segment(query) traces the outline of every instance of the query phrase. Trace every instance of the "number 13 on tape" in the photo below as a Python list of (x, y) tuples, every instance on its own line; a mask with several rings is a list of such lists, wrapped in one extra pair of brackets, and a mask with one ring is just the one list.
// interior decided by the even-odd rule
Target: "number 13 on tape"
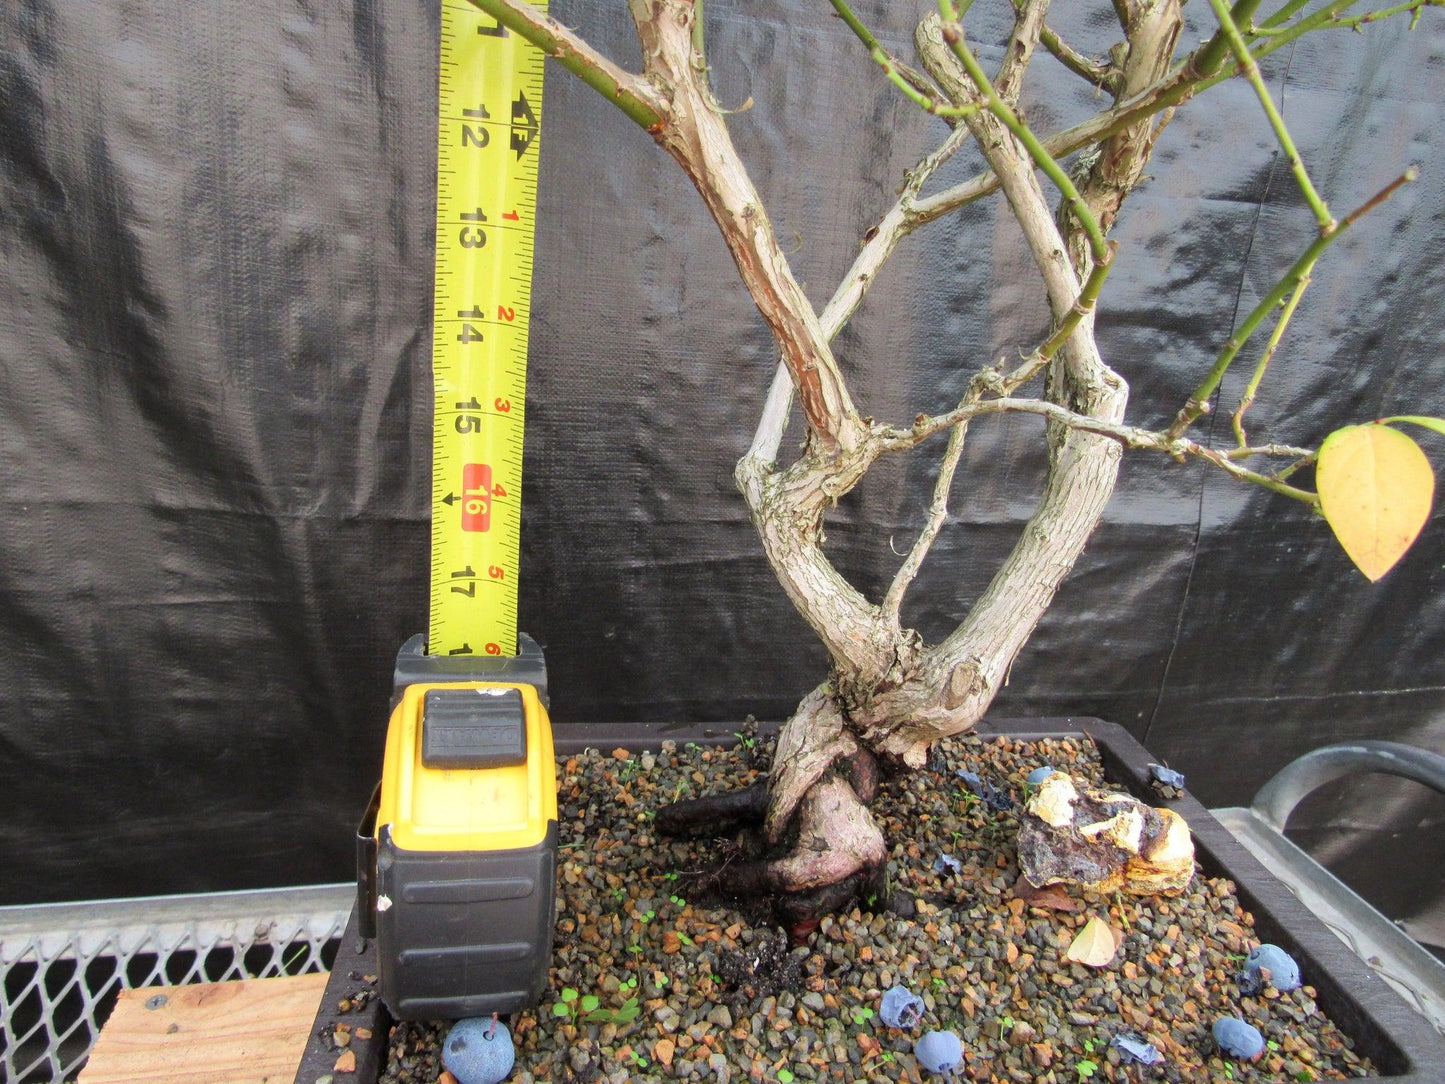
[(542, 54), (463, 0), (443, 0), (439, 90), (438, 167), (433, 358), (434, 406), (429, 654), (514, 655), (516, 651), (523, 436), (542, 92)]

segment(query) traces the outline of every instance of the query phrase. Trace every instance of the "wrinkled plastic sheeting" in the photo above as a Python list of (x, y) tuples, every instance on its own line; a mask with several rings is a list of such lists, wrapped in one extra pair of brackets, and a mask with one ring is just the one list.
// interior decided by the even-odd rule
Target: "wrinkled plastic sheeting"
[[(34, 1), (3, 8), (0, 79), (0, 715), (4, 902), (336, 880), (349, 876), (349, 831), (377, 774), (394, 650), (426, 623), (430, 295), (438, 6), (413, 0), (217, 5)], [(826, 673), (823, 651), (773, 583), (731, 479), (776, 360), (773, 345), (688, 182), (644, 133), (557, 68), (547, 81), (527, 440), (522, 623), (547, 649), (556, 721), (779, 717)], [(1383, 584), (1368, 586), (1306, 508), (1193, 465), (1130, 453), (1102, 527), (1012, 673), (999, 714), (1099, 715), (1126, 724), (1212, 804), (1239, 803), (1291, 756), (1332, 740), (1372, 735), (1445, 748), (1441, 516)], [(1397, 18), (1358, 34), (1320, 34), (1271, 56), (1264, 71), (1328, 200), (1343, 214), (1415, 161), (1423, 174), (1326, 255), (1248, 422), (1253, 438), (1314, 444), (1338, 424), (1442, 407), (1445, 41), (1432, 11), (1412, 35)], [(1122, 247), (1099, 314), (1099, 342), (1132, 387), (1131, 419), (1159, 426), (1182, 401), (1227, 335), (1309, 241), (1314, 229), (1247, 84), (1219, 86), (1179, 111), (1115, 231)], [(825, 3), (709, 2), (710, 65), (731, 125), (801, 281), (820, 305), (911, 165), (942, 133), (879, 77)], [(834, 345), (864, 413), (897, 421), (954, 404), (977, 367), (1038, 341), (1041, 291), (1015, 226), (997, 201), (983, 201), (907, 240)], [(905, 611), (927, 638), (944, 636), (978, 596), (1035, 506), (1044, 466), (1038, 419), (1009, 416), (973, 425), (945, 529)], [(877, 598), (923, 521), (941, 444), (883, 464), (829, 517), (829, 550), (841, 569)], [(1439, 915), (1439, 800), (1372, 790), (1315, 810), (1319, 832), (1377, 825), (1433, 854), (1388, 885), (1386, 899)], [(1025, 108), (1036, 128), (1053, 131), (1100, 108), (1094, 92), (1041, 55)], [(555, 0), (553, 12), (626, 65), (638, 64), (623, 6)], [(1115, 37), (1109, 6), (1060, 5), (1050, 19), (1084, 50), (1102, 54)], [(859, 5), (889, 46), (906, 52), (916, 4)], [(1007, 4), (976, 5), (969, 28), (986, 62), (998, 59)], [(1227, 414), (1258, 354), (1250, 348), (1223, 387)], [(1330, 852), (1347, 863), (1373, 836), (1348, 833)], [(937, 183), (953, 183), (979, 168), (971, 149)], [(1190, 4), (1186, 44), (1210, 32)], [(1227, 419), (1215, 416), (1199, 432), (1227, 442)]]

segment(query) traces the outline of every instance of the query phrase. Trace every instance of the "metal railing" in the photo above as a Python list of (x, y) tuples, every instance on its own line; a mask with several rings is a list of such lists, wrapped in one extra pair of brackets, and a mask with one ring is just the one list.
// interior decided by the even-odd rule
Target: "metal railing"
[(262, 891), (220, 893), (6, 907), (0, 907), (0, 1084), (47, 1084), (75, 1079), (121, 990), (328, 971), (355, 898), (354, 883)]

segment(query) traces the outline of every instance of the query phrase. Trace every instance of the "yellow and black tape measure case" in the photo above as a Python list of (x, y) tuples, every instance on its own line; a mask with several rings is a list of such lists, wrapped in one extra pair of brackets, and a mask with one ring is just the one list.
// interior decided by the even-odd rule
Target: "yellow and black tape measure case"
[[(421, 654), (421, 637), (414, 637), (398, 657), (396, 701), (388, 729), (382, 780), (358, 835), (359, 910), (363, 936), (376, 937), (379, 987), (383, 1001), (397, 1019), (459, 1018), (513, 1012), (535, 1004), (547, 984), (555, 918), (555, 877), (558, 827), (554, 747), (545, 702), (545, 673), (537, 646), (523, 636), (523, 654), (516, 659), (432, 658)], [(464, 673), (482, 677), (490, 670), (497, 680), (447, 680)]]

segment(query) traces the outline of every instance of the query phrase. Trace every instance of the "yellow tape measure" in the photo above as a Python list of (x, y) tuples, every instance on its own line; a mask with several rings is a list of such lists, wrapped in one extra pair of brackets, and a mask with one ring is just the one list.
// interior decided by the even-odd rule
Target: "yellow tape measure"
[(525, 390), (543, 78), (543, 55), (464, 0), (442, 0), (433, 372), (435, 386), (430, 619), (427, 654), (516, 655)]

